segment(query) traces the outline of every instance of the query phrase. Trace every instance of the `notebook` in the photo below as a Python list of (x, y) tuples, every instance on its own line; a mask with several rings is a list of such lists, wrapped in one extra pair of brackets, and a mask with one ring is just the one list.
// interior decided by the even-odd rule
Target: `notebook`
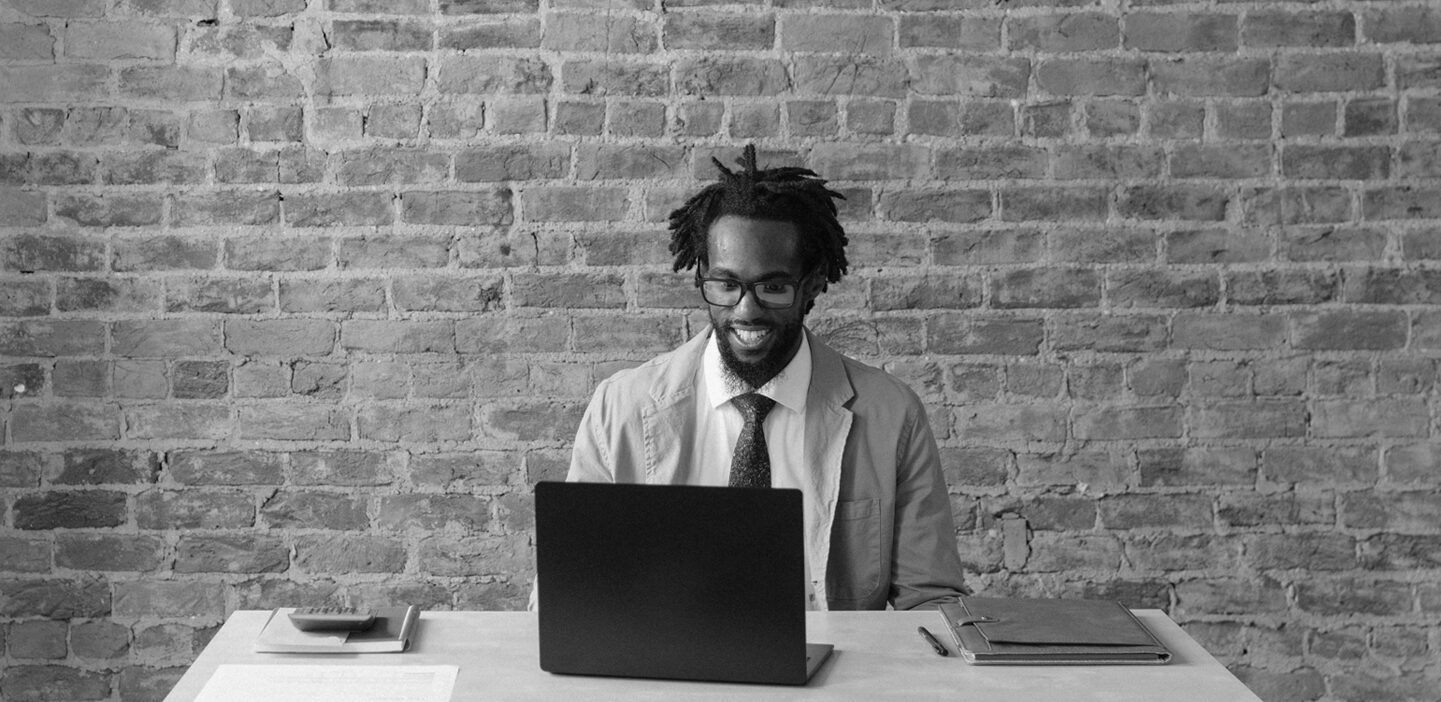
[(801, 685), (807, 682), (833, 650), (830, 644), (806, 644), (802, 498), (799, 490), (781, 489), (544, 482), (535, 487), (536, 552), (540, 667), (551, 673)]
[(1118, 602), (1106, 600), (999, 598), (962, 597), (958, 603), (939, 605), (940, 612), (964, 660), (976, 664), (1037, 665), (1042, 664), (1165, 664), (1172, 655), (1131, 611)]

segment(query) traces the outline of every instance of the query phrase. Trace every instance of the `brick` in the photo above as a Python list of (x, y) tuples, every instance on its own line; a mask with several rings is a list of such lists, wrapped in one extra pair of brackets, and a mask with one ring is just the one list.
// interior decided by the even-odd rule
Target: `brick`
[[(1138, 452), (1141, 480), (1140, 484), (1146, 487), (1167, 486), (1231, 485), (1249, 486), (1254, 484), (1257, 476), (1258, 456), (1254, 450), (1237, 448), (1219, 448), (1215, 449), (1146, 449)], [(1195, 418), (1195, 409), (1188, 419), (1188, 426)]]
[[(62, 195), (55, 205), (55, 215), (60, 218), (84, 227), (138, 227), (155, 225), (161, 223), (162, 203), (157, 197), (142, 195), (129, 196), (121, 195), (98, 196), (80, 195)], [(30, 221), (25, 211), (10, 211), (21, 226), (40, 224), (44, 220), (43, 208), (43, 194), (36, 202), (40, 208), (38, 221)], [(13, 208), (8, 208), (0, 192), (0, 215)]]
[(1106, 283), (1106, 297), (1113, 306), (1120, 307), (1165, 308), (1175, 307), (1186, 308), (1209, 307), (1218, 303), (1220, 296), (1220, 283), (1210, 272), (1173, 271), (1152, 269), (1135, 269), (1131, 270), (1119, 270), (1110, 275)]
[(32, 579), (0, 580), (0, 594), (5, 597), (0, 602), (0, 612), (7, 617), (44, 617), (52, 619), (66, 619), (107, 616), (110, 612), (111, 596), (109, 584), (103, 580), (87, 578), (70, 578), (61, 580)]
[(1221, 614), (1252, 614), (1286, 611), (1286, 593), (1280, 584), (1269, 578), (1265, 578), (1258, 584), (1255, 579), (1227, 578), (1204, 578), (1177, 583), (1176, 595), (1186, 612)]
[(520, 454), (503, 451), (482, 451), (472, 454), (428, 454), (412, 456), (410, 460), (411, 477), (418, 484), (441, 487), (451, 492), (468, 490), (478, 487), (504, 486), (510, 482), (510, 476), (521, 468)]
[(415, 22), (391, 20), (334, 20), (329, 35), (331, 44), (337, 48), (353, 51), (425, 51), (431, 49), (432, 28), (426, 24)]
[[(1101, 178), (1120, 179), (1159, 178), (1164, 170), (1165, 153), (1160, 148), (1104, 145), (1088, 145), (1076, 147), (1061, 147), (1055, 154), (1055, 178), (1060, 179), (1090, 179)], [(1042, 171), (1038, 175), (1044, 175), (1045, 161), (1041, 161)]]
[(1401, 348), (1406, 342), (1408, 323), (1404, 313), (1390, 312), (1370, 312), (1331, 311), (1302, 314), (1295, 318), (1294, 346), (1301, 349), (1332, 350), (1344, 349), (1361, 350), (1379, 350)]
[(1008, 188), (1000, 191), (1001, 219), (1011, 222), (1017, 221), (1100, 220), (1105, 218), (1109, 209), (1108, 201), (1109, 195), (1108, 191), (1090, 188)]
[(0, 59), (23, 61), (48, 61), (53, 59), (55, 55), (54, 47), (55, 40), (46, 24), (5, 23), (0, 25)]
[(190, 490), (152, 490), (137, 494), (134, 511), (137, 525), (142, 529), (208, 529), (241, 528), (253, 526), (255, 521), (255, 509), (252, 496), (243, 493)]
[(9, 423), (12, 438), (17, 442), (38, 442), (92, 440), (114, 440), (120, 438), (120, 424), (117, 408), (111, 405), (99, 404), (64, 403), (41, 405), (19, 405), (12, 412)]
[(540, 24), (538, 18), (525, 18), (521, 17), (442, 27), (437, 42), (437, 48), (463, 51), (475, 49), (539, 48), (541, 38)]
[(561, 83), (564, 93), (600, 97), (619, 95), (657, 97), (667, 95), (669, 83), (669, 74), (666, 66), (623, 58), (587, 59), (567, 59), (561, 66)]
[(1305, 436), (1308, 417), (1306, 405), (1300, 401), (1286, 400), (1264, 400), (1257, 402), (1213, 402), (1204, 407), (1193, 408), (1186, 414), (1191, 435), (1206, 438), (1284, 438)]
[(15, 529), (42, 530), (60, 528), (81, 528), (114, 527), (124, 523), (127, 515), (126, 501), (124, 493), (100, 490), (56, 491), (24, 494), (16, 498), (12, 508)]
[(232, 10), (237, 16), (248, 17), (275, 17), (304, 11), (306, 5), (305, 0), (230, 0)]
[(1268, 59), (1199, 56), (1152, 60), (1148, 66), (1152, 81), (1158, 94), (1187, 97), (1257, 97), (1267, 94), (1272, 80), (1271, 65)]
[(1248, 47), (1274, 48), (1285, 47), (1308, 48), (1353, 46), (1356, 41), (1356, 24), (1352, 12), (1319, 11), (1315, 12), (1265, 12), (1249, 13), (1241, 31), (1242, 43)]
[(268, 402), (263, 405), (249, 405), (240, 407), (237, 418), (238, 436), (244, 439), (264, 439), (306, 441), (348, 440), (351, 434), (349, 412), (333, 407), (319, 408), (313, 405), (278, 402)]
[[(0, 188), (0, 216), (10, 226), (41, 226), (48, 220), (46, 195), (42, 192), (31, 192), (8, 188)], [(63, 212), (56, 213), (65, 216)]]
[(358, 226), (370, 225), (375, 226), (391, 224), (394, 220), (393, 197), (390, 193), (356, 191), (331, 193), (320, 192), (290, 193), (283, 194), (285, 223), (293, 227)]
[(1051, 256), (1053, 261), (1068, 263), (1153, 263), (1156, 258), (1156, 243), (1154, 233), (1145, 230), (1116, 227), (1098, 231), (1087, 229), (1067, 229), (1054, 232), (1051, 237)]
[[(1384, 98), (1362, 98), (1352, 100), (1346, 103), (1343, 113), (1343, 125), (1342, 136), (1349, 137), (1382, 136), (1398, 133), (1398, 119), (1396, 111), (1396, 105), (1392, 100)], [(1417, 111), (1412, 113), (1414, 121), (1419, 122), (1421, 115)]]
[[(1080, 489), (1096, 488), (1101, 490), (1123, 488), (1132, 481), (1131, 470), (1123, 453), (1100, 450), (1088, 450), (1069, 455), (1024, 453), (1016, 456), (1017, 473), (1016, 482), (1023, 485), (1086, 486)], [(1068, 515), (1057, 521), (1038, 521), (1032, 509), (1024, 512), (1034, 528), (1089, 529), (1095, 525), (1095, 502), (1085, 498), (1052, 514), (1064, 512)], [(1054, 511), (1059, 505), (1053, 503), (1046, 506)]]
[(75, 361), (63, 360), (57, 362), (53, 377), (53, 390), (55, 395), (66, 397), (101, 397), (108, 394), (109, 376), (109, 365), (98, 361)]
[(569, 174), (571, 160), (569, 147), (561, 145), (516, 146), (502, 145), (468, 149), (458, 152), (455, 157), (456, 180), (464, 182), (497, 182), (521, 180), (547, 180), (564, 178)]
[[(268, 63), (259, 65), (228, 68), (225, 75), (225, 86), (229, 97), (240, 100), (272, 100), (280, 98), (301, 99), (307, 94), (300, 78), (292, 74), (284, 66)], [(366, 79), (351, 73), (345, 73), (340, 77), (331, 77), (342, 70), (336, 69), (327, 73), (323, 82), (318, 86), (327, 91), (349, 91), (369, 87), (361, 82)], [(404, 92), (405, 86), (400, 83), (404, 78), (379, 74), (373, 77), (377, 93), (388, 88), (397, 92)], [(378, 84), (386, 80), (394, 81), (398, 84), (393, 87)]]
[(1147, 220), (1221, 221), (1225, 219), (1229, 196), (1223, 189), (1211, 186), (1150, 186), (1129, 186), (1122, 191), (1117, 204), (1118, 213), (1123, 217)]
[(401, 194), (401, 220), (409, 223), (462, 226), (493, 225), (502, 226), (513, 222), (512, 193), (508, 187), (479, 191), (410, 191)]
[(43, 397), (46, 384), (44, 371), (38, 363), (0, 365), (0, 399), (9, 400), (28, 397)]
[(1149, 494), (1140, 493), (1108, 496), (1099, 502), (1102, 525), (1111, 529), (1127, 529), (1161, 527), (1172, 528), (1195, 528), (1210, 527), (1212, 520), (1211, 497), (1204, 495), (1176, 494)]
[(220, 452), (200, 451), (177, 451), (170, 456), (168, 466), (171, 476), (179, 483), (193, 485), (260, 485), (279, 484), (281, 480), (281, 465), (278, 455), (255, 452), (224, 451)]
[(981, 17), (901, 14), (898, 18), (898, 44), (900, 48), (938, 48), (959, 49), (979, 52), (1000, 49), (1000, 35), (1001, 19), (992, 17)]
[(495, 98), (487, 103), (487, 118), (490, 130), (498, 134), (520, 134), (543, 133), (547, 131), (548, 108), (544, 98), (533, 96)]
[[(418, 95), (426, 80), (426, 63), (421, 57), (387, 57), (345, 56), (321, 59), (316, 68), (315, 94), (329, 96), (370, 95)], [(443, 62), (440, 83), (443, 92), (451, 92), (447, 77), (452, 70), (452, 61)]]
[(601, 14), (570, 12), (554, 12), (547, 15), (541, 41), (542, 49), (584, 52), (601, 52), (609, 54), (648, 53), (657, 49), (657, 37), (656, 28), (643, 23), (635, 16), (609, 13)]
[(202, 404), (188, 403), (183, 405), (152, 405), (128, 407), (125, 412), (126, 436), (133, 439), (176, 439), (213, 440), (228, 436), (232, 429), (229, 410), (221, 404)]
[(1101, 281), (1094, 270), (1066, 268), (1046, 268), (1042, 269), (1018, 269), (993, 277), (990, 296), (992, 306), (1003, 309), (1024, 308), (1072, 308), (1098, 306), (1101, 298)]
[[(1344, 222), (1352, 219), (1351, 196), (1348, 190), (1332, 186), (1290, 187), (1274, 189), (1259, 189), (1243, 193), (1241, 203), (1244, 218), (1249, 222), (1264, 224), (1298, 224)], [(1326, 244), (1322, 248), (1345, 249), (1348, 242), (1352, 244), (1349, 248), (1363, 250), (1368, 247), (1354, 246), (1356, 242), (1364, 241), (1365, 233), (1359, 230), (1340, 230), (1336, 228), (1314, 229), (1287, 227), (1281, 231), (1282, 238), (1314, 244)], [(1332, 236), (1344, 232), (1346, 236)]]
[(362, 407), (357, 416), (359, 436), (363, 439), (370, 439), (393, 442), (422, 442), (465, 441), (471, 438), (472, 421), (469, 407), (456, 405), (432, 405), (420, 407), (375, 406)]
[(1030, 61), (1024, 58), (974, 57), (919, 55), (911, 63), (911, 89), (923, 96), (956, 95), (965, 97), (1020, 98), (1025, 96), (1031, 72)]
[(1371, 220), (1414, 219), (1430, 219), (1441, 216), (1441, 206), (1437, 205), (1437, 196), (1441, 193), (1441, 189), (1416, 186), (1401, 186), (1392, 188), (1369, 190), (1362, 194), (1362, 203), (1365, 218)]
[(384, 454), (375, 452), (352, 450), (337, 450), (296, 453), (291, 455), (292, 479), (295, 484), (328, 486), (339, 485), (385, 485), (392, 481), (389, 465)]
[(449, 158), (447, 154), (423, 150), (405, 149), (376, 148), (363, 151), (342, 152), (336, 155), (336, 177), (339, 184), (346, 186), (358, 186), (438, 182), (447, 178), (449, 171)]
[(10, 641), (10, 655), (15, 658), (34, 659), (62, 659), (66, 657), (67, 649), (66, 641), (67, 623), (63, 621), (28, 621), (9, 624), (7, 633)]
[(1141, 536), (1127, 540), (1126, 553), (1131, 562), (1140, 570), (1190, 570), (1198, 564), (1221, 571), (1233, 571), (1241, 565), (1240, 546), (1232, 539), (1209, 534), (1187, 535), (1160, 534)]
[(602, 186), (597, 187), (559, 186), (549, 186), (542, 188), (525, 188), (520, 193), (521, 206), (525, 221), (540, 222), (611, 221), (624, 220), (630, 205), (630, 199), (626, 188)]
[(10, 572), (35, 573), (46, 573), (51, 570), (52, 544), (48, 540), (0, 536), (0, 563), (4, 564), (0, 569)]
[(179, 66), (175, 67), (160, 67), (139, 66), (119, 70), (119, 92), (121, 96), (143, 100), (173, 102), (215, 101), (221, 97), (223, 74), (219, 68)]
[(105, 247), (102, 241), (81, 236), (23, 234), (17, 236), (0, 238), (0, 270), (25, 272), (48, 271), (82, 272), (102, 270), (105, 264)]
[(1430, 304), (1441, 298), (1441, 281), (1434, 272), (1424, 269), (1366, 268), (1347, 276), (1345, 284), (1345, 300), (1352, 302), (1379, 304)]
[(374, 536), (313, 534), (297, 537), (296, 550), (296, 567), (305, 572), (318, 574), (375, 573), (399, 573), (404, 571), (407, 557), (405, 545), (398, 540)]
[(1011, 441), (1062, 441), (1067, 433), (1066, 409), (1050, 405), (974, 404), (953, 409), (952, 413), (957, 433), (971, 441), (986, 443), (1003, 443)]
[(463, 531), (483, 530), (490, 521), (490, 498), (485, 496), (456, 494), (443, 495), (435, 494), (401, 494), (384, 496), (381, 500), (377, 523), (380, 528), (390, 531), (424, 530), (459, 529)]
[(773, 48), (776, 34), (774, 18), (769, 16), (753, 16), (697, 12), (693, 13), (673, 13), (665, 15), (661, 41), (668, 50), (765, 50)]
[(549, 314), (535, 317), (476, 317), (458, 320), (455, 328), (457, 350), (462, 353), (500, 354), (505, 353), (539, 353), (568, 351), (571, 323), (568, 317)]
[(688, 170), (686, 152), (682, 147), (628, 144), (614, 145), (587, 145), (580, 146), (576, 155), (576, 177), (581, 180), (636, 179), (674, 179), (683, 177)]
[(1097, 408), (1090, 412), (1080, 415), (1075, 419), (1072, 431), (1077, 438), (1085, 440), (1099, 440), (1169, 438), (1179, 437), (1182, 432), (1183, 411), (1177, 405), (1134, 407), (1115, 406)]
[(1112, 536), (1083, 534), (1042, 532), (1034, 534), (1031, 544), (1031, 556), (1025, 563), (1025, 572), (1044, 573), (1061, 572), (1077, 568), (1095, 568), (1110, 571), (1119, 567), (1123, 557), (1122, 545)]
[(55, 562), (57, 567), (81, 570), (122, 571), (150, 571), (159, 567), (165, 543), (157, 537), (126, 535), (65, 533), (57, 535)]
[(1236, 15), (1138, 12), (1125, 16), (1125, 47), (1145, 51), (1168, 52), (1234, 52), (1238, 46), (1237, 27), (1238, 23)]
[(976, 222), (989, 218), (992, 212), (991, 195), (987, 190), (971, 190), (921, 191), (910, 190), (883, 194), (879, 203), (881, 214), (885, 219), (908, 222), (931, 222), (936, 221), (958, 223)]
[(1217, 105), (1217, 134), (1222, 137), (1241, 139), (1270, 139), (1272, 132), (1272, 107), (1268, 102), (1254, 101), (1248, 101), (1239, 103)]
[(888, 101), (858, 99), (849, 102), (847, 106), (846, 121), (847, 128), (856, 133), (882, 135), (894, 133), (895, 125), (895, 104)]
[(65, 52), (69, 58), (105, 61), (118, 60), (136, 60), (169, 61), (174, 59), (176, 48), (176, 37), (174, 28), (166, 25), (112, 20), (102, 22), (71, 22), (65, 28)]
[(980, 265), (1002, 263), (1022, 263), (1038, 261), (1044, 241), (1039, 231), (1031, 229), (967, 231), (937, 234), (930, 241), (931, 258), (936, 265)]
[(520, 536), (484, 536), (462, 537), (428, 536), (420, 542), (418, 556), (422, 569), (444, 576), (466, 576), (521, 573), (533, 570), (534, 566), (530, 548)]
[(64, 485), (142, 484), (155, 482), (160, 468), (157, 456), (151, 453), (111, 449), (71, 449), (64, 453), (61, 473), (51, 478), (51, 484)]
[(43, 320), (0, 323), (0, 355), (11, 356), (39, 356), (96, 355), (104, 351), (104, 323), (74, 320)]
[[(147, 150), (138, 152), (123, 152), (103, 155), (101, 163), (101, 179), (108, 185), (170, 184), (199, 184), (205, 180), (207, 168), (203, 153)], [(124, 198), (117, 196), (108, 199), (118, 202), (148, 203), (153, 199), (137, 197)], [(106, 201), (104, 197), (91, 197), (83, 199), (76, 197), (76, 201), (83, 202), (87, 199), (100, 202)], [(156, 220), (138, 222), (148, 225)]]
[[(1091, 12), (1079, 12), (1012, 18), (1008, 25), (1009, 46), (1012, 50), (1052, 52), (1073, 52), (1090, 51), (1119, 48), (1120, 42), (1120, 28), (1115, 16)], [(1133, 15), (1127, 22), (1135, 20)]]
[(512, 400), (503, 403), (482, 405), (480, 409), (478, 431), (481, 437), (492, 440), (524, 442), (540, 442), (563, 441), (571, 437), (578, 426), (584, 402), (558, 402), (546, 400)]
[(1296, 607), (1303, 612), (1319, 615), (1401, 615), (1411, 613), (1410, 584), (1402, 582), (1366, 579), (1355, 577), (1341, 576), (1334, 578), (1311, 578), (1296, 584)]
[(274, 296), (269, 280), (222, 279), (196, 279), (168, 281), (166, 296), (166, 310), (172, 312), (212, 312), (238, 314), (265, 312), (274, 308)]
[(394, 283), (394, 297), (397, 308), (411, 310), (436, 310), (482, 312), (500, 308), (503, 291), (503, 279), (496, 277), (474, 278), (443, 278), (425, 277), (421, 278), (399, 278)]
[(1280, 91), (1297, 93), (1312, 92), (1336, 92), (1380, 89), (1385, 83), (1385, 72), (1381, 55), (1364, 53), (1336, 53), (1332, 54), (1285, 54), (1278, 56), (1274, 71), (1274, 84)]
[(342, 323), (340, 338), (341, 348), (372, 353), (408, 353), (451, 352), (455, 350), (455, 336), (453, 323), (446, 321), (407, 321), (349, 320)]
[[(535, 94), (547, 92), (550, 88), (553, 78), (549, 66), (539, 59), (479, 55), (475, 56), (457, 56), (442, 59), (439, 64), (436, 85), (440, 92), (446, 94)], [(423, 64), (418, 64), (423, 78)]]
[(890, 18), (835, 14), (789, 14), (784, 16), (779, 33), (779, 47), (784, 52), (840, 52), (850, 56), (872, 54), (889, 54), (896, 43), (894, 25)]
[(6, 95), (7, 103), (48, 102), (59, 100), (71, 100), (88, 101), (99, 95), (108, 95), (109, 69), (100, 65), (74, 64), (15, 66), (0, 67), (0, 94)]
[(1231, 179), (1254, 178), (1270, 175), (1271, 167), (1271, 150), (1269, 145), (1246, 146), (1231, 144), (1224, 147), (1186, 145), (1179, 147), (1172, 157), (1171, 170), (1173, 176), (1179, 178), (1224, 178)]
[(909, 309), (928, 309), (943, 308), (956, 309), (980, 306), (982, 290), (980, 276), (923, 276), (902, 278), (877, 278), (872, 283), (869, 304), (872, 309), (879, 311)]
[(427, 268), (444, 267), (449, 262), (451, 243), (448, 238), (395, 236), (381, 235), (341, 238), (336, 246), (338, 262), (343, 269), (385, 268)]
[(696, 57), (684, 57), (676, 61), (673, 71), (675, 89), (682, 95), (757, 96), (776, 95), (790, 86), (785, 67), (780, 61), (772, 59), (708, 55)]
[[(369, 524), (365, 497), (338, 493), (282, 490), (266, 498), (261, 505), (259, 513), (266, 525), (274, 529), (291, 529), (295, 528), (345, 530), (364, 530)], [(284, 559), (274, 559), (283, 569)]]
[(1381, 180), (1389, 177), (1390, 152), (1387, 147), (1341, 147), (1296, 145), (1287, 147), (1282, 153), (1281, 165), (1283, 174), (1291, 178), (1366, 180)]
[(1367, 40), (1378, 43), (1396, 43), (1407, 42), (1415, 44), (1434, 44), (1441, 40), (1441, 14), (1432, 7), (1421, 6), (1417, 7), (1385, 8), (1367, 8), (1361, 12), (1366, 29)]
[(731, 108), (731, 123), (728, 135), (740, 139), (752, 139), (778, 136), (780, 132), (780, 112), (777, 105), (760, 103), (736, 105)]
[[(667, 316), (655, 317), (650, 316), (640, 317), (627, 315), (621, 317), (609, 316), (599, 317), (577, 317), (574, 321), (576, 338), (589, 339), (606, 338), (614, 349), (623, 350), (629, 354), (660, 353), (674, 348), (684, 341), (681, 327), (675, 318)], [(563, 385), (569, 395), (573, 395), (575, 388)]]
[(943, 314), (930, 318), (926, 346), (933, 353), (962, 354), (1036, 355), (1044, 334), (1042, 319), (1000, 317), (966, 317)]
[(664, 104), (645, 101), (618, 101), (611, 102), (608, 108), (609, 133), (613, 136), (638, 137), (660, 137), (665, 133), (667, 124), (666, 114), (668, 110)]
[(1050, 94), (1063, 96), (1072, 95), (1103, 96), (1115, 95), (1134, 96), (1143, 94), (1146, 89), (1146, 63), (1130, 59), (1118, 60), (1096, 59), (1052, 59), (1041, 61), (1035, 68), (1035, 77), (1038, 87)]
[(168, 618), (193, 617), (218, 621), (225, 616), (225, 592), (210, 582), (181, 580), (166, 581), (152, 580), (148, 581), (127, 581), (114, 583), (114, 615), (119, 618), (164, 617)]
[(1368, 570), (1389, 571), (1412, 571), (1437, 567), (1441, 562), (1441, 542), (1431, 535), (1416, 536), (1392, 534), (1377, 534), (1366, 539), (1359, 544), (1359, 556), (1360, 566)]
[(4, 679), (0, 681), (0, 691), (8, 699), (17, 702), (38, 702), (55, 699), (99, 700), (108, 698), (111, 693), (112, 673), (91, 671), (58, 665), (15, 665), (7, 670)]
[(1428, 434), (1429, 420), (1425, 413), (1425, 403), (1418, 398), (1404, 398), (1340, 401), (1320, 401), (1313, 404), (1310, 422), (1314, 435), (1322, 437), (1424, 437)]

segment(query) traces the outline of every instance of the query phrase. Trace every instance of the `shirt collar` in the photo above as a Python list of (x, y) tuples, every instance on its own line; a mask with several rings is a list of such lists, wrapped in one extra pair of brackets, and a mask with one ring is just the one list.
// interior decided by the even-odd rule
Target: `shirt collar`
[[(810, 384), (812, 368), (812, 356), (807, 334), (803, 332), (801, 336), (801, 344), (795, 355), (780, 373), (755, 391), (774, 400), (780, 405), (795, 412), (803, 411)], [(704, 380), (708, 401), (713, 408), (719, 408), (745, 391), (736, 392), (727, 387), (716, 335), (713, 330), (706, 344), (702, 359)]]

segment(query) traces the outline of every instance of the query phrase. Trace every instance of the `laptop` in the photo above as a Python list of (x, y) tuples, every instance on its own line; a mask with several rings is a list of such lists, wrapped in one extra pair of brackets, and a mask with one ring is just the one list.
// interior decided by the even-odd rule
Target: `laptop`
[(832, 652), (832, 644), (806, 644), (802, 495), (799, 490), (785, 489), (542, 482), (535, 487), (536, 550), (540, 667), (552, 673), (804, 685)]

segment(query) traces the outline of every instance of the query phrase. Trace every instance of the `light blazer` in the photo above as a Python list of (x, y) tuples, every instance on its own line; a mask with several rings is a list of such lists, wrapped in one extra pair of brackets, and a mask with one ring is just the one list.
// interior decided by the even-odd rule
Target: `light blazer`
[[(825, 573), (824, 581), (815, 583), (817, 601), (832, 609), (884, 609), (888, 602), (898, 610), (938, 603), (965, 591), (949, 501), (934, 438), (921, 401), (909, 387), (889, 374), (839, 354), (808, 332), (813, 366), (807, 405), (804, 454), (811, 467), (811, 526), (806, 536), (810, 573)], [(697, 448), (695, 418), (702, 377), (701, 357), (710, 332), (708, 328), (675, 350), (601, 381), (579, 425), (568, 476), (569, 481), (685, 484)]]

